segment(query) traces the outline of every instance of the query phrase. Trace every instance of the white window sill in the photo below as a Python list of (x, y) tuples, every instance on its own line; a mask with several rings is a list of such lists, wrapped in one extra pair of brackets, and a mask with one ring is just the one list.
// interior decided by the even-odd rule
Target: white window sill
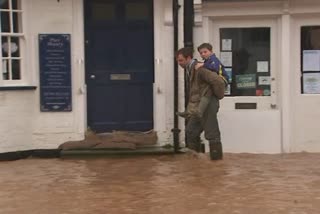
[(37, 88), (37, 86), (0, 86), (0, 91), (15, 91), (19, 90), (17, 91), (22, 90), (36, 90)]

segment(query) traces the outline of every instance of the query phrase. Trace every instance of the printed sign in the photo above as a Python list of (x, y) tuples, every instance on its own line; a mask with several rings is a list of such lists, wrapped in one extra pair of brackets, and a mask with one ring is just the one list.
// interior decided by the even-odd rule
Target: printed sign
[(269, 76), (259, 76), (259, 82), (258, 80), (259, 84), (260, 85), (270, 85), (271, 83), (271, 77)]
[(71, 42), (70, 34), (39, 34), (39, 51), (40, 73), (40, 110), (43, 112), (48, 112), (52, 111), (56, 112), (65, 111), (72, 111), (71, 69), (71, 52), (70, 48)]
[(232, 67), (232, 52), (220, 52), (220, 59), (223, 65), (227, 67)]
[(222, 51), (231, 51), (232, 49), (232, 39), (222, 39)]
[(320, 73), (304, 73), (303, 76), (303, 93), (306, 94), (319, 94), (320, 92)]
[(231, 86), (229, 83), (228, 85), (225, 89), (225, 90), (224, 94), (227, 95), (231, 95)]
[(304, 50), (303, 53), (303, 71), (320, 71), (320, 50)]
[(239, 89), (247, 89), (256, 88), (256, 74), (245, 74), (243, 75), (236, 75), (236, 87)]
[(232, 81), (232, 68), (225, 68), (225, 70), (229, 78), (228, 81), (230, 84)]
[(268, 61), (257, 61), (257, 72), (268, 72), (269, 70), (269, 65)]

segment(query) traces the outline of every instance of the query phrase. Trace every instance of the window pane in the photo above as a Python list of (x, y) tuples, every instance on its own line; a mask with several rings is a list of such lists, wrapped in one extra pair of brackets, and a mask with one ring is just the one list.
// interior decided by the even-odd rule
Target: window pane
[(21, 79), (20, 64), (20, 60), (12, 60), (12, 78), (13, 80), (17, 80)]
[(17, 10), (15, 9), (19, 9), (18, 6), (18, 0), (12, 0), (12, 9)]
[(6, 37), (2, 37), (2, 47), (1, 45), (2, 49), (2, 57), (8, 57), (8, 43), (9, 45), (8, 41), (9, 43), (8, 39), (10, 38)]
[(10, 32), (10, 23), (9, 12), (1, 12), (1, 32)]
[(129, 20), (141, 20), (148, 19), (149, 17), (149, 12), (150, 12), (147, 4), (145, 3), (127, 3), (126, 6), (126, 19)]
[(320, 90), (319, 86), (320, 80), (320, 26), (305, 26), (301, 28), (301, 85), (301, 93), (308, 94), (320, 94)]
[(11, 37), (11, 56), (14, 57), (20, 57), (20, 48), (19, 37)]
[(22, 32), (20, 27), (19, 23), (22, 23), (21, 17), (21, 13), (19, 12), (13, 12), (13, 29), (14, 33), (20, 33)]
[(98, 21), (107, 21), (115, 19), (115, 5), (111, 3), (94, 3), (92, 7), (92, 12), (93, 20)]
[[(223, 62), (228, 61), (225, 59), (230, 59), (231, 63), (225, 63), (226, 70), (230, 74), (232, 81), (230, 85), (230, 91), (227, 95), (236, 96), (271, 96), (270, 89), (270, 28), (220, 28), (220, 34), (221, 42), (220, 46), (221, 60)], [(231, 43), (231, 50), (230, 48)]]
[(301, 41), (302, 49), (305, 50), (320, 50), (320, 26), (307, 26), (301, 28)]
[(2, 68), (3, 78), (4, 80), (8, 80), (10, 79), (9, 72), (9, 60), (2, 60)]
[(0, 8), (3, 9), (9, 9), (9, 1), (7, 0), (0, 0)]

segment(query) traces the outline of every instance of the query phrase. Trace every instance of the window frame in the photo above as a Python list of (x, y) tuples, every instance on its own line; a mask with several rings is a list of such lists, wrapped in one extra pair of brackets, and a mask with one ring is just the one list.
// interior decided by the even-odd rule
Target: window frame
[[(311, 74), (316, 75), (319, 77), (320, 73), (320, 70), (314, 71), (316, 70), (304, 70), (304, 59), (303, 54), (304, 56), (304, 51), (319, 51), (319, 48), (314, 47), (314, 46), (310, 40), (310, 35), (309, 33), (313, 30), (320, 30), (320, 24), (316, 24), (318, 25), (301, 25), (300, 28), (300, 72), (301, 76), (300, 81), (300, 94), (303, 95), (311, 95), (309, 94), (315, 95), (319, 95), (320, 93), (318, 90), (313, 92), (308, 92), (308, 91), (305, 87), (304, 77), (306, 77)], [(309, 44), (308, 45), (306, 40), (303, 39), (307, 39), (309, 40)], [(318, 78), (316, 77), (312, 77), (311, 79), (314, 78)]]
[[(239, 47), (235, 49), (234, 46), (241, 46), (243, 39), (240, 43), (238, 37), (236, 40), (232, 39), (232, 46), (231, 50), (223, 50), (222, 39), (231, 39), (230, 35), (224, 38), (222, 35), (225, 34), (229, 34), (225, 31), (235, 31), (234, 34), (237, 35), (237, 31), (242, 33), (255, 30), (264, 31), (269, 31), (269, 35), (265, 36), (270, 38), (268, 42), (269, 47), (263, 47), (265, 48), (269, 48), (269, 52), (264, 58), (259, 60), (255, 60), (257, 66), (257, 62), (268, 62), (268, 71), (264, 72), (259, 72), (257, 67), (254, 73), (246, 73), (241, 74), (235, 73), (237, 67), (239, 67), (239, 64), (232, 64), (232, 66), (224, 65), (225, 69), (231, 69), (232, 73), (231, 75), (232, 81), (228, 86), (230, 89), (230, 93), (225, 93), (225, 96), (232, 97), (248, 97), (267, 96), (271, 96), (271, 66), (270, 67), (271, 57), (271, 27), (230, 27), (232, 28), (226, 27), (227, 28), (221, 27), (223, 28), (219, 28), (220, 34), (219, 33), (220, 42), (220, 46), (215, 48), (221, 53), (228, 53), (232, 54), (232, 61), (234, 62), (235, 58), (234, 57), (236, 52), (240, 50)], [(243, 75), (255, 75), (255, 87), (250, 88), (237, 89), (236, 84), (236, 77)], [(259, 85), (259, 77), (268, 77), (270, 80), (270, 85)], [(264, 94), (258, 95), (257, 90), (261, 91), (262, 90), (268, 90), (270, 93), (268, 94)], [(248, 52), (248, 67), (250, 60), (250, 56), (254, 58), (258, 54), (251, 54)], [(252, 90), (256, 91), (254, 95), (248, 95), (248, 93), (254, 91)], [(247, 49), (242, 49), (243, 51), (247, 51)], [(217, 56), (221, 59), (222, 60), (221, 56)], [(255, 66), (251, 65), (251, 68)], [(244, 95), (239, 95), (243, 93)], [(252, 36), (253, 34), (249, 34)]]
[[(8, 0), (9, 8), (7, 9), (0, 9), (0, 13), (5, 12), (9, 12), (9, 18), (10, 32), (2, 32), (2, 28), (0, 31), (0, 43), (1, 45), (3, 37), (10, 39), (8, 46), (9, 52), (7, 57), (4, 57), (1, 49), (0, 54), (0, 66), (1, 70), (0, 81), (0, 87), (15, 86), (27, 85), (27, 76), (25, 70), (26, 70), (25, 61), (26, 63), (25, 56), (26, 58), (25, 52), (26, 42), (24, 26), (25, 26), (25, 19), (24, 4), (22, 0), (17, 0), (18, 9), (12, 9), (13, 3), (12, 5), (12, 0)], [(20, 60), (20, 79), (12, 79), (12, 60)], [(11, 44), (12, 38), (17, 38), (19, 41), (19, 57), (12, 56), (11, 49)], [(10, 79), (3, 79), (3, 60), (8, 60), (10, 61), (9, 65)], [(18, 14), (17, 15), (18, 28), (18, 32), (14, 32), (14, 13)], [(1, 23), (1, 15), (0, 17), (0, 25)], [(2, 44), (1, 46), (2, 49)]]

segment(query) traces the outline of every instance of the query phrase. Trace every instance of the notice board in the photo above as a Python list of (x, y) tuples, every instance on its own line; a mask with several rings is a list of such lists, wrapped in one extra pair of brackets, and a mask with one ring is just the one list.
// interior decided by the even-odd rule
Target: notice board
[(39, 34), (39, 53), (40, 75), (40, 110), (43, 112), (65, 112), (72, 111), (72, 96), (71, 73), (71, 38), (70, 34)]

